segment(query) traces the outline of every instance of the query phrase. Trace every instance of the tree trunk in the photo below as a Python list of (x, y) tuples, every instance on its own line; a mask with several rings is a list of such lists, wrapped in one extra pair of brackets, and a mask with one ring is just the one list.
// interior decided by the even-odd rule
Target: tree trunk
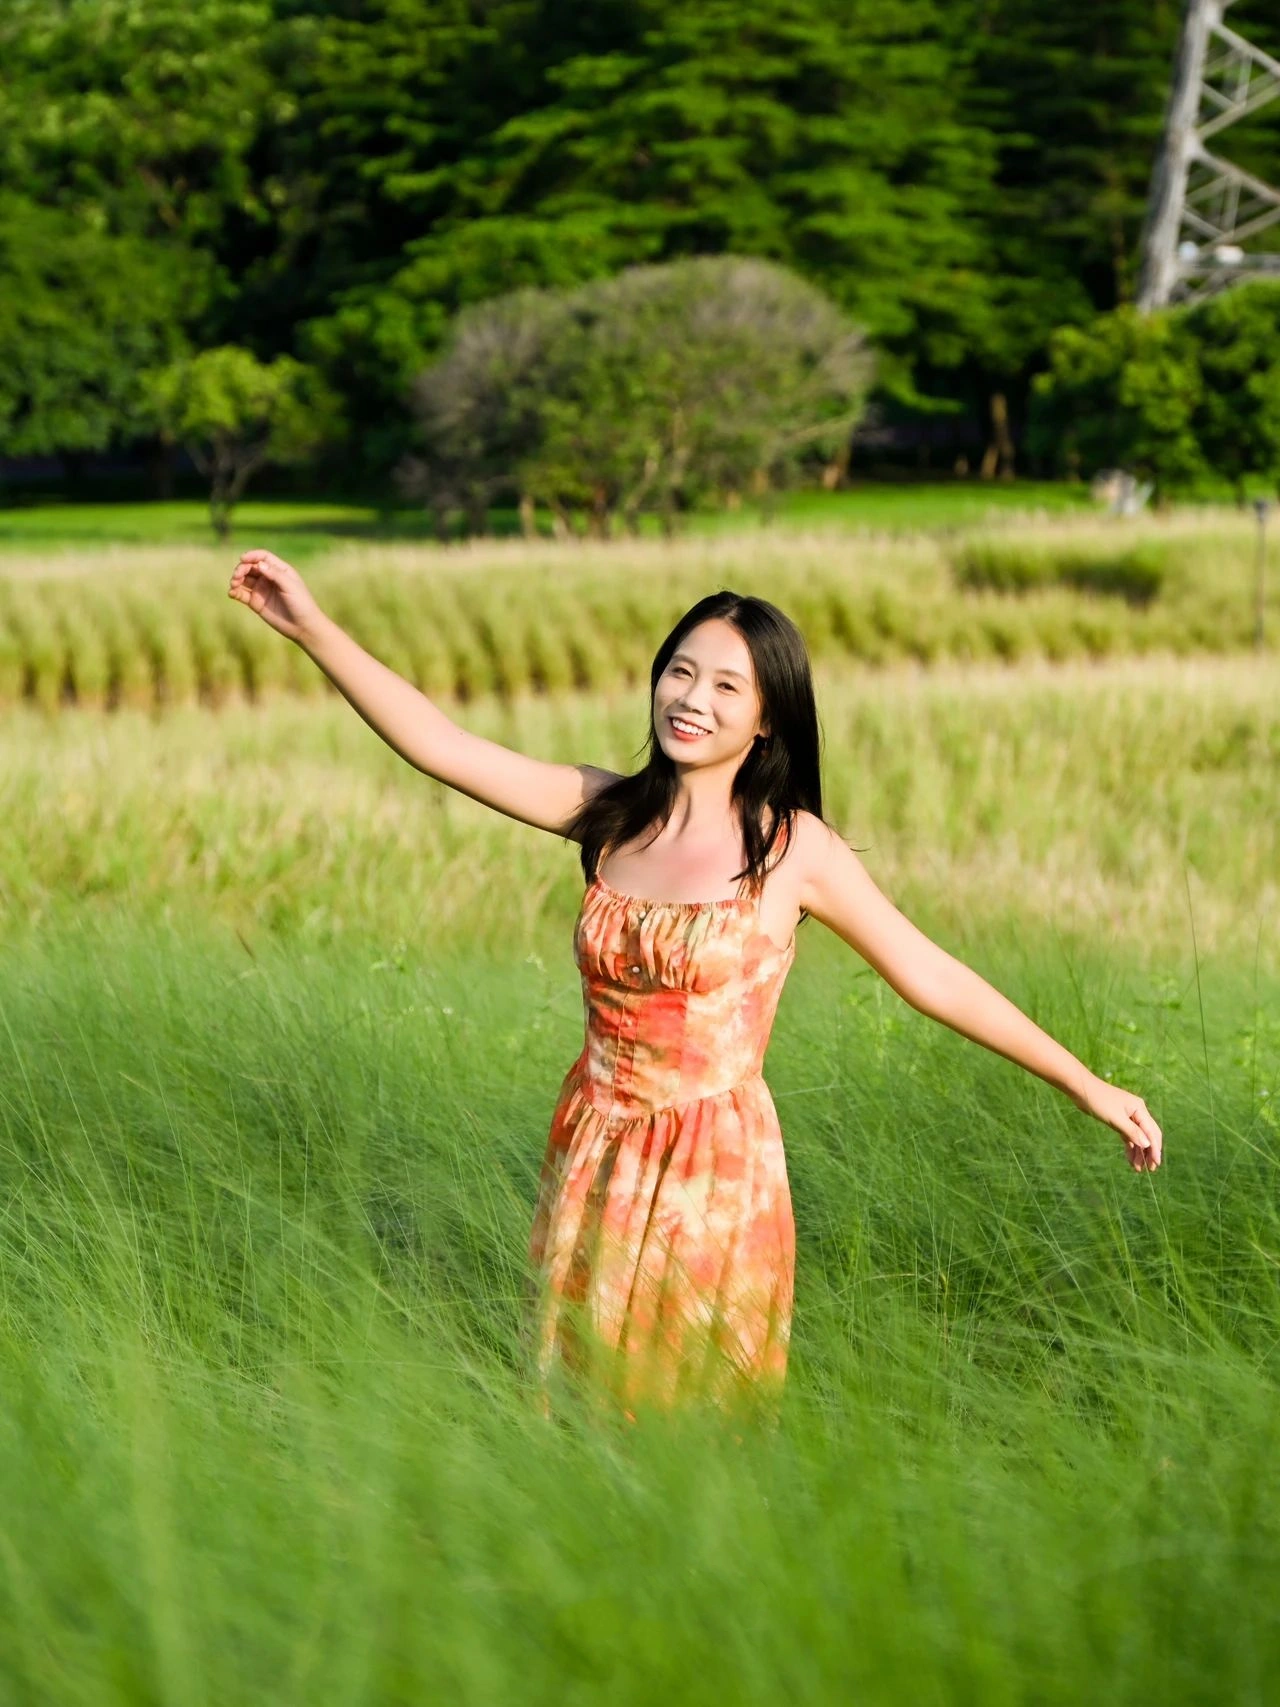
[(998, 474), (1004, 479), (1014, 478), (1015, 449), (1009, 427), (1007, 400), (1003, 392), (994, 392), (990, 398), (991, 437), (983, 456), (980, 473), (983, 480), (990, 480)]
[(852, 438), (847, 436), (840, 449), (824, 468), (822, 475), (822, 485), (824, 490), (831, 491), (837, 490), (845, 484), (852, 448)]
[(603, 540), (609, 539), (611, 530), (611, 515), (609, 507), (607, 490), (602, 483), (597, 483), (592, 491), (591, 502), (587, 520), (587, 530), (590, 536)]
[(522, 536), (526, 539), (533, 539), (537, 537), (537, 517), (535, 499), (526, 491), (519, 496), (518, 511)]

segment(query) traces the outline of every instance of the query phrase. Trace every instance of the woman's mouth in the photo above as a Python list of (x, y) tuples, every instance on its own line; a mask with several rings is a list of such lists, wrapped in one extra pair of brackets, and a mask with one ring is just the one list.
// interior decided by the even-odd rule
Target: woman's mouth
[(672, 730), (681, 741), (693, 741), (707, 735), (709, 731), (694, 723), (682, 718), (669, 714), (668, 721)]

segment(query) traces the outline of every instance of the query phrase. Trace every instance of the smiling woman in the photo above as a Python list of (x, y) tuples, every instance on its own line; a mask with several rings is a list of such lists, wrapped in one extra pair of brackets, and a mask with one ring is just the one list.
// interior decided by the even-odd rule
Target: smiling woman
[(296, 570), (266, 551), (251, 551), (236, 565), (228, 592), (305, 650), (371, 727), (417, 769), (514, 818), (579, 842), (587, 885), (574, 934), (586, 1015), (584, 1047), (563, 1080), (553, 1113), (528, 1251), (537, 1285), (532, 1330), (538, 1393), (546, 1411), (563, 1383), (609, 1397), (633, 1417), (640, 1406), (704, 1397), (723, 1404), (777, 1400), (785, 1375), (793, 1293), (794, 1229), (780, 1128), (760, 1070), (801, 918), (815, 916), (855, 949), (912, 1005), (1047, 1080), (1121, 1135), (1135, 1170), (1158, 1167), (1163, 1137), (1141, 1099), (1098, 1078), (984, 980), (921, 934), (874, 884), (859, 859), (822, 820), (818, 727), (808, 657), (800, 632), (773, 604), (725, 591), (705, 597), (680, 619), (652, 660), (648, 759), (637, 773), (542, 762), (467, 732), (323, 615)]

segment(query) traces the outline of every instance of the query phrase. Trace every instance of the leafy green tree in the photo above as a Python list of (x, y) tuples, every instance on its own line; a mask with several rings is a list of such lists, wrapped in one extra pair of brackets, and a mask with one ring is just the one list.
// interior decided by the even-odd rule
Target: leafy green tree
[[(866, 331), (880, 352), (877, 405), (888, 422), (949, 410), (964, 427), (1006, 418), (1019, 435), (1031, 373), (1042, 363), (1050, 331), (1123, 303), (1132, 287), (1149, 176), (1163, 112), (1182, 0), (1110, 0), (1107, 6), (1056, 8), (1028, 0), (602, 0), (570, 9), (536, 0), (137, 0), (8, 0), (0, 9), (0, 191), (64, 214), (88, 235), (155, 242), (181, 271), (183, 251), (198, 253), (218, 289), (187, 293), (180, 323), (199, 346), (236, 342), (266, 360), (285, 352), (320, 367), (343, 398), (350, 427), (344, 465), (365, 476), (384, 475), (406, 448), (410, 386), (461, 310), (524, 287), (558, 291), (639, 265), (729, 252), (779, 262), (815, 283)], [(1280, 102), (1230, 131), (1230, 153), (1261, 176), (1280, 176)], [(1240, 22), (1261, 46), (1280, 55), (1280, 21), (1249, 3)], [(993, 432), (986, 463), (1009, 465), (1011, 445)]]
[(1195, 428), (1204, 395), (1199, 353), (1184, 316), (1169, 313), (1141, 316), (1129, 307), (1102, 316), (1089, 327), (1063, 327), (1050, 339), (1049, 370), (1035, 379), (1032, 430), (1042, 453), (1062, 471), (1089, 475), (1111, 466), (1153, 481), (1159, 493), (1202, 479), (1208, 468)]
[(1280, 285), (1269, 281), (1233, 288), (1186, 312), (1186, 333), (1196, 342), (1203, 382), (1194, 430), (1206, 462), (1244, 497), (1246, 479), (1256, 475), (1280, 480)]
[(358, 7), (335, 0), (277, 0), (280, 19), (275, 59), (293, 114), (264, 139), (255, 156), (277, 209), (277, 234), (265, 229), (238, 277), (238, 307), (262, 343), (291, 348), (321, 368), (344, 399), (349, 427), (347, 463), (367, 475), (386, 474), (411, 444), (408, 402), (414, 381), (460, 308), (527, 285), (555, 283), (584, 273), (556, 274), (544, 243), (538, 263), (520, 269), (483, 242), (449, 278), (417, 277), (408, 289), (400, 279), (412, 245), (460, 214), (464, 184), (484, 175), (491, 140), (511, 120), (545, 97), (545, 69), (560, 52), (572, 52), (579, 15), (561, 8), (553, 21), (544, 0), (488, 0), (483, 9), (458, 0), (375, 0)]
[(253, 222), (271, 216), (272, 185), (255, 182), (249, 163), (250, 148), (264, 128), (287, 122), (291, 98), (274, 77), (269, 49), (274, 9), (272, 0), (42, 0), (18, 5), (8, 0), (0, 19), (0, 184), (75, 214), (100, 230), (216, 247), (233, 215)]
[(313, 372), (286, 355), (264, 364), (246, 350), (226, 345), (168, 365), (148, 376), (149, 405), (160, 431), (170, 440), (181, 443), (210, 484), (210, 517), (219, 540), (229, 535), (232, 513), (253, 474), (267, 463), (281, 465), (305, 461), (319, 449), (334, 428), (334, 403)]
[(66, 214), (0, 194), (0, 452), (13, 456), (101, 451), (139, 438), (146, 431), (141, 412), (144, 371), (174, 358), (184, 349), (183, 323), (205, 285), (191, 257), (142, 239), (106, 236)]
[(755, 260), (721, 255), (634, 269), (571, 292), (572, 337), (556, 347), (541, 445), (524, 463), (524, 482), (537, 496), (571, 492), (586, 508), (597, 531), (605, 531), (613, 513), (632, 526), (642, 509), (656, 509), (670, 527), (679, 511), (714, 494), (787, 479), (808, 452), (825, 460), (846, 440), (864, 405), (873, 367), (863, 337), (821, 291), (781, 267)]
[(562, 530), (579, 514), (594, 533), (607, 534), (616, 518), (633, 528), (642, 512), (655, 509), (670, 527), (678, 511), (714, 491), (739, 490), (750, 481), (784, 479), (808, 457), (827, 457), (848, 434), (863, 408), (873, 369), (863, 337), (816, 287), (769, 263), (733, 257), (710, 257), (638, 268), (561, 293), (522, 291), (461, 315), (448, 349), (421, 379), (416, 395), (428, 454), (410, 472), (417, 489), (438, 504), (461, 500), (475, 514), (503, 486), (550, 507)]

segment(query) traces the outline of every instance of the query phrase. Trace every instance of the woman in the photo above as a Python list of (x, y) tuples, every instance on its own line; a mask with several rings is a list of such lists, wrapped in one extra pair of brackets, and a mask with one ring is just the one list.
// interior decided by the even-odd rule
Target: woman
[(372, 728), (417, 769), (514, 818), (578, 841), (587, 885), (574, 937), (586, 1008), (585, 1048), (565, 1077), (551, 1122), (529, 1252), (540, 1279), (535, 1348), (545, 1395), (557, 1371), (575, 1371), (620, 1399), (629, 1416), (640, 1399), (664, 1404), (695, 1393), (717, 1399), (776, 1396), (784, 1377), (791, 1320), (794, 1232), (780, 1129), (760, 1068), (800, 919), (811, 915), (842, 937), (911, 1005), (1045, 1079), (1119, 1134), (1134, 1170), (1159, 1167), (1163, 1135), (1140, 1098), (1097, 1077), (979, 976), (919, 932), (876, 887), (855, 853), (822, 821), (817, 725), (808, 657), (799, 631), (770, 603), (724, 591), (700, 600), (674, 627), (652, 662), (649, 758), (636, 775), (535, 760), (467, 732), (323, 615), (295, 569), (267, 551), (248, 551), (235, 568), (228, 593), (304, 649)]

